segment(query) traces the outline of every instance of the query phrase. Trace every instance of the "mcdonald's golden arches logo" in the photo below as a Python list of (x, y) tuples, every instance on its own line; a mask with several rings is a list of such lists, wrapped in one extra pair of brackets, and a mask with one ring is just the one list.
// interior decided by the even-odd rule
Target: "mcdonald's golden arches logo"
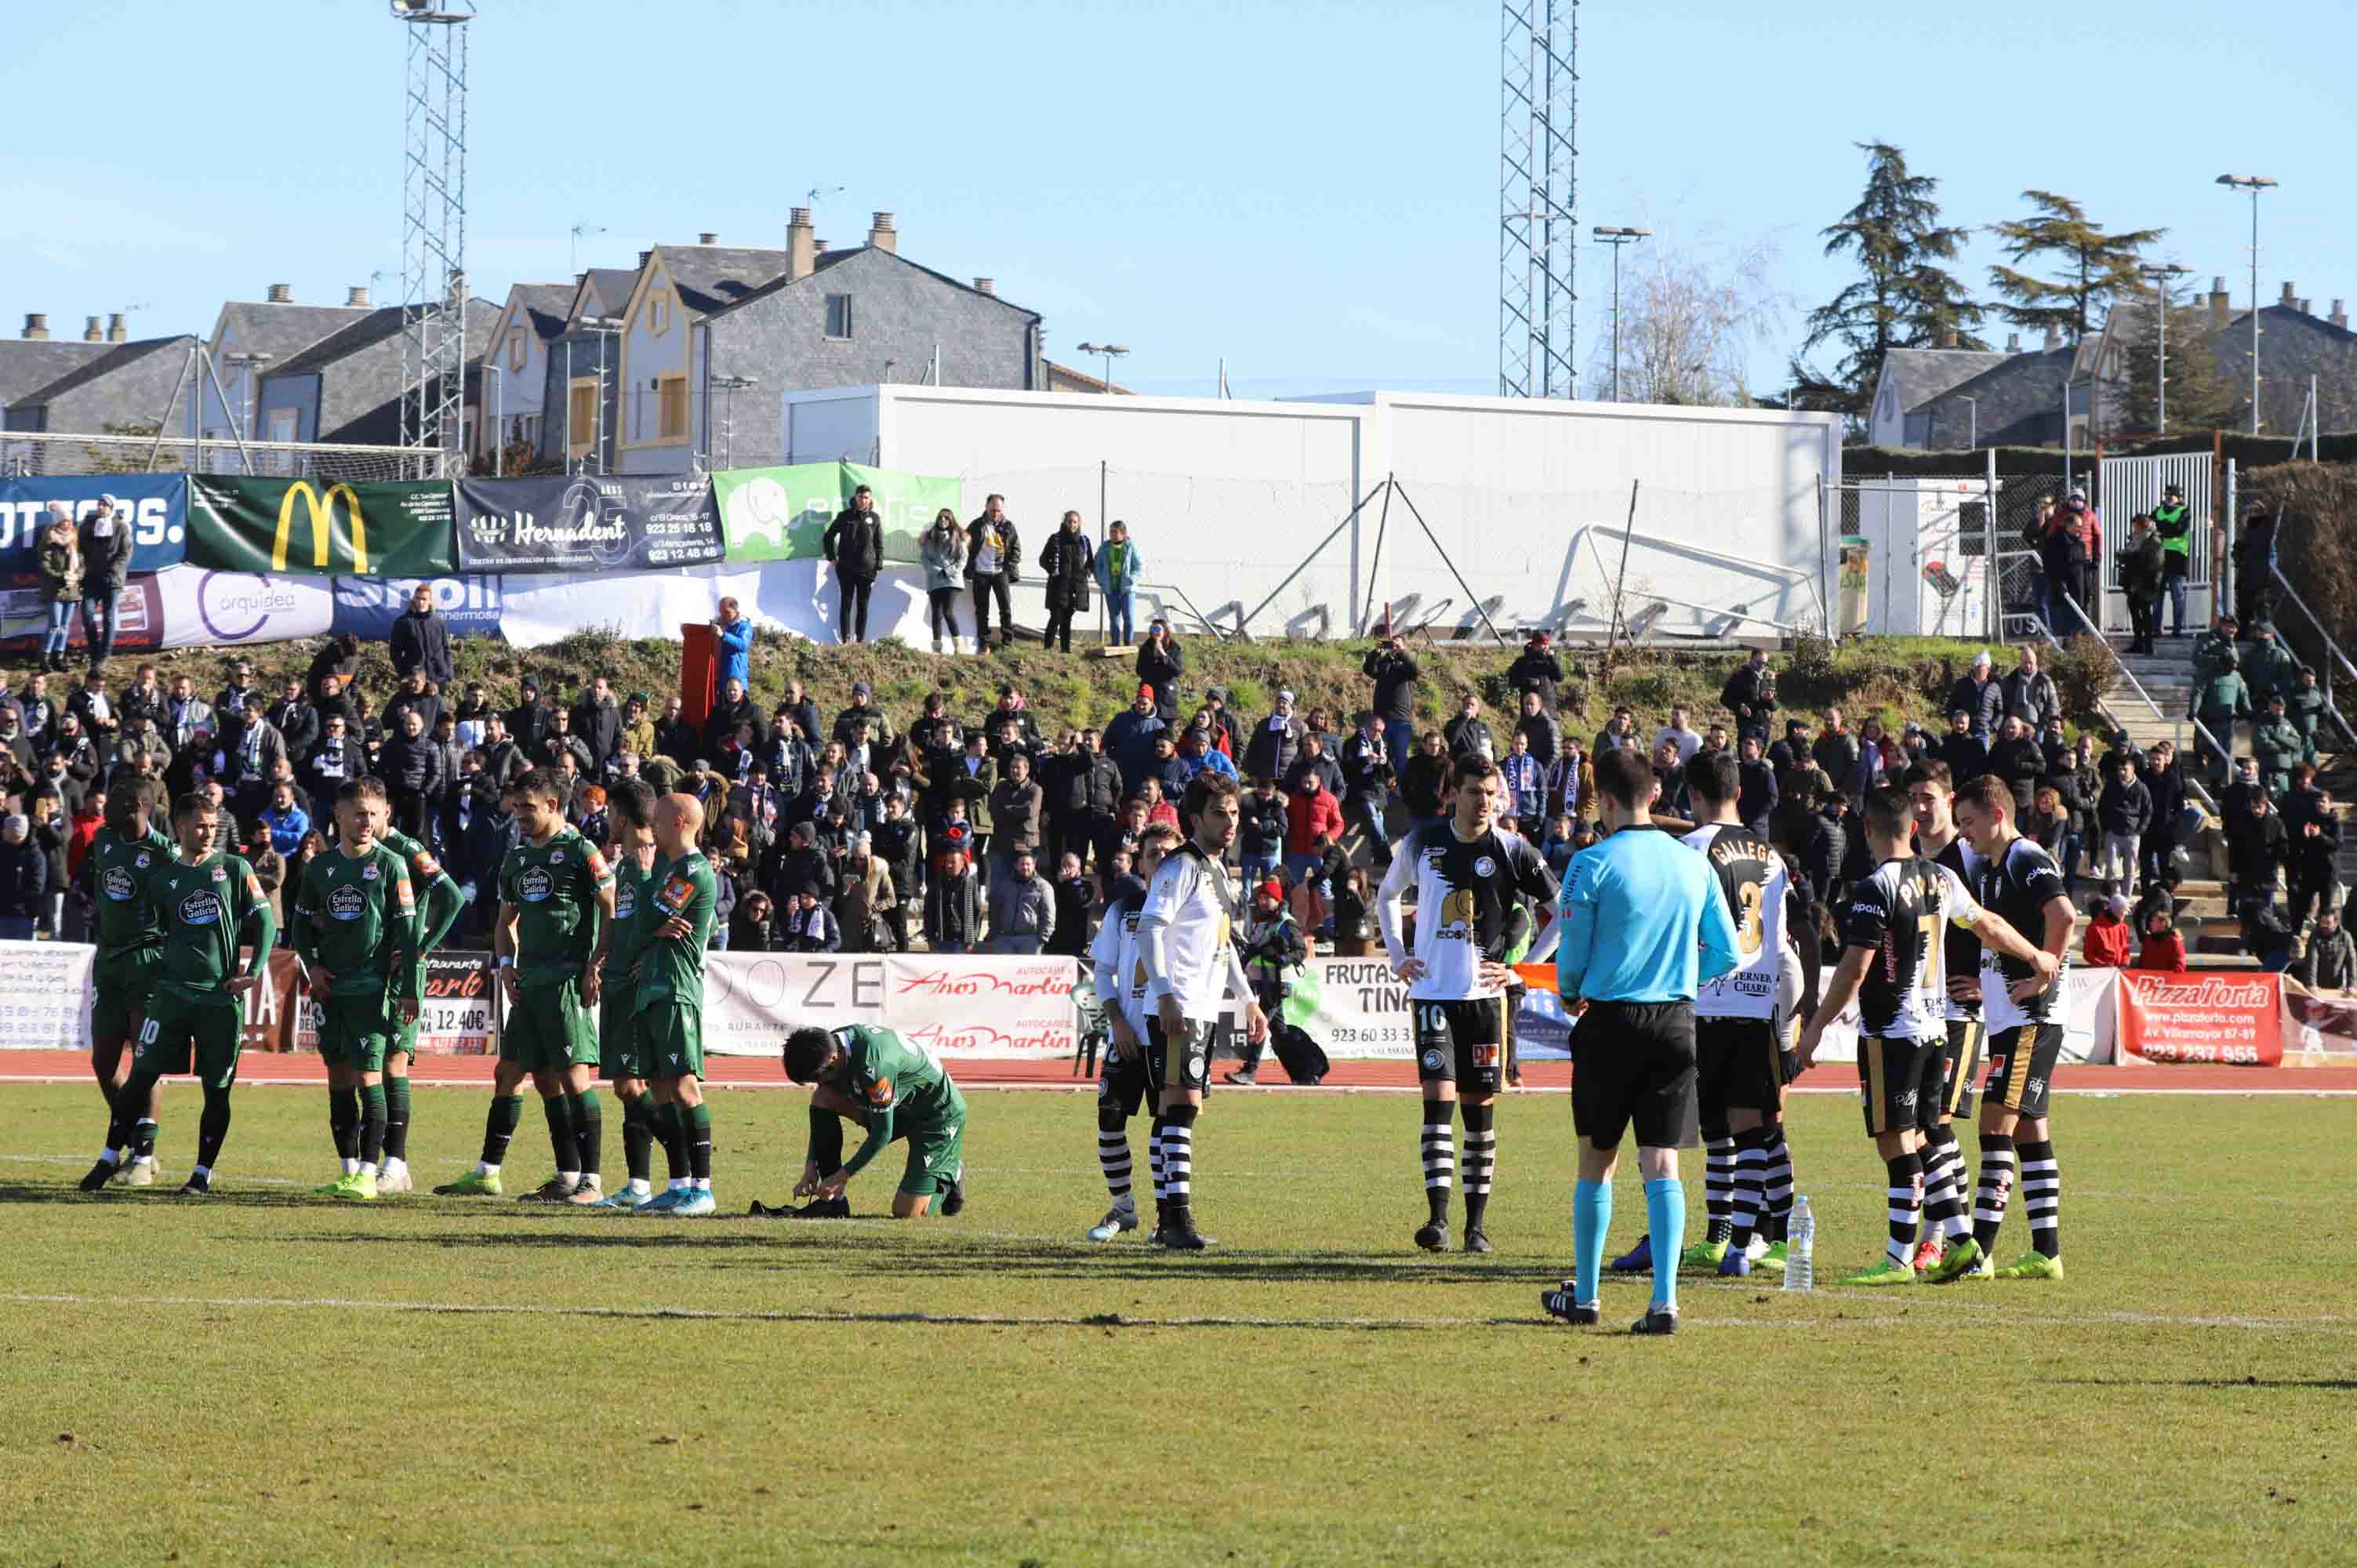
[(340, 497), (348, 519), (351, 550), (350, 572), (361, 576), (370, 574), (364, 519), (357, 496), (350, 485), (339, 482), (328, 486), (323, 498), (308, 480), (297, 480), (289, 486), (279, 506), (270, 568), (274, 574), (287, 571), (289, 545), (298, 499), (308, 516), (313, 571), (330, 571), (335, 532), (333, 525), (336, 503)]

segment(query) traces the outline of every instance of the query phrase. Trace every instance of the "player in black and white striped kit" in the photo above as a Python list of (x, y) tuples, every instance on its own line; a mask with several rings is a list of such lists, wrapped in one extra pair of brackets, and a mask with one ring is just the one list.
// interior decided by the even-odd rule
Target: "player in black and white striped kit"
[[(1982, 990), (1989, 1035), (1989, 1070), (1982, 1093), (1981, 1167), (1968, 1263), (1955, 1263), (1956, 1248), (1934, 1277), (1941, 1283), (1958, 1277), (2060, 1281), (2063, 1276), (2060, 1242), (2060, 1172), (2048, 1122), (2051, 1075), (2063, 1044), (2061, 974), (2076, 915), (2060, 868), (2044, 849), (2018, 834), (2012, 820), (2014, 800), (2002, 781), (1987, 777), (1966, 785), (1957, 797), (1956, 818), (1979, 863), (1981, 902), (2026, 931), (2039, 931), (2040, 962), (2035, 968), (2005, 954), (1985, 953), (1982, 962)], [(2017, 1159), (2033, 1249), (2007, 1265), (1995, 1266), (1992, 1252), (2005, 1216)]]
[[(1973, 933), (1951, 926), (1945, 933), (1946, 1032), (1943, 1086), (1931, 1125), (1924, 1127), (1925, 1230), (1914, 1261), (1920, 1273), (1940, 1274), (1946, 1250), (1972, 1233), (1964, 1202), (1968, 1176), (1953, 1125), (1959, 1118), (1969, 1122), (1973, 1113), (1973, 1085), (1983, 1058), (1986, 1034), (1983, 1019), (1980, 943)], [(1977, 896), (1979, 867), (1953, 819), (1954, 785), (1948, 765), (1934, 758), (1911, 765), (1904, 780), (1913, 808), (1917, 852), (1951, 870)]]
[(1139, 1226), (1132, 1189), (1133, 1165), (1127, 1125), (1143, 1106), (1151, 1117), (1149, 1161), (1158, 1215), (1167, 1197), (1160, 1143), (1164, 1123), (1154, 1089), (1160, 1071), (1147, 1058), (1146, 980), (1135, 937), (1151, 881), (1179, 835), (1174, 826), (1149, 824), (1139, 835), (1135, 874), (1115, 886), (1090, 952), (1094, 987), (1107, 1021), (1109, 1038), (1098, 1085), (1098, 1154), (1112, 1205), (1103, 1219), (1085, 1234), (1090, 1241), (1107, 1242)]
[[(1738, 929), (1738, 967), (1698, 989), (1695, 1004), (1700, 1122), (1704, 1138), (1732, 1140), (1734, 1163), (1730, 1211), (1683, 1261), (1738, 1277), (1751, 1272), (1749, 1250), (1761, 1219), (1772, 1154), (1782, 1146), (1783, 1058), (1779, 998), (1787, 931), (1796, 927), (1806, 931), (1806, 900), (1780, 854), (1743, 824), (1738, 811), (1739, 775), (1734, 757), (1721, 751), (1694, 763), (1686, 778), (1700, 826), (1681, 840), (1710, 861)], [(1820, 979), (1817, 946), (1813, 940), (1800, 948), (1805, 984), (1801, 1014), (1813, 1015)], [(1792, 1191), (1788, 1165), (1781, 1186), (1787, 1211)], [(1767, 1258), (1781, 1265), (1781, 1248)]]

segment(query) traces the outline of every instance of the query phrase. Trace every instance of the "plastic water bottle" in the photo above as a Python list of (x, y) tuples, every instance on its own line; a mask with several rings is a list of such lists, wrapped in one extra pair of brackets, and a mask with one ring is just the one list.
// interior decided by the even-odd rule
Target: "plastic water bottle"
[(1787, 1259), (1782, 1289), (1787, 1292), (1809, 1293), (1813, 1287), (1813, 1256), (1814, 1218), (1809, 1200), (1805, 1195), (1796, 1197), (1789, 1222)]

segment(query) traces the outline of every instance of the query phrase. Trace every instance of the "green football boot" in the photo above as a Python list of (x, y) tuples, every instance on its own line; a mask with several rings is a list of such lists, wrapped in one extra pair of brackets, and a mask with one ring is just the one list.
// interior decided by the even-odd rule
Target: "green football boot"
[(495, 1172), (488, 1174), (474, 1170), (452, 1182), (436, 1187), (433, 1190), (435, 1196), (479, 1196), (500, 1197), (504, 1195), (500, 1176)]
[(2064, 1277), (2063, 1264), (2060, 1257), (2050, 1257), (2032, 1251), (1995, 1271), (1994, 1277), (2002, 1280), (2048, 1280), (2061, 1282)]
[(1915, 1284), (1918, 1275), (1910, 1264), (1890, 1259), (1886, 1255), (1871, 1268), (1839, 1280), (1838, 1283), (1845, 1287), (1876, 1287)]

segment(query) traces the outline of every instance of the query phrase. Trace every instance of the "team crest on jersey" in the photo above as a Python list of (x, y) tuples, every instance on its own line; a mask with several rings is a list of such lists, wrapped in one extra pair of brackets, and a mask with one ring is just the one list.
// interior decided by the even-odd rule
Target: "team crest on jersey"
[(1474, 862), (1473, 868), (1476, 875), (1484, 878), (1493, 876), (1498, 869), (1495, 860), (1485, 854)]
[(1426, 1049), (1422, 1056), (1422, 1065), (1427, 1071), (1438, 1071), (1444, 1064), (1443, 1053), (1437, 1049)]
[(518, 878), (518, 892), (526, 902), (538, 902), (545, 900), (554, 890), (554, 880), (544, 868), (533, 866), (525, 870)]
[(373, 881), (378, 879), (379, 868), (373, 863), (365, 866), (362, 873), (363, 880)]
[(215, 924), (220, 919), (221, 910), (218, 898), (209, 891), (200, 891), (190, 895), (182, 900), (179, 907), (180, 920), (185, 926), (202, 926)]
[(211, 869), (211, 880), (216, 883), (224, 883), (227, 879), (226, 867), (217, 865)]
[(143, 850), (137, 854), (135, 859), (135, 866), (139, 869), (145, 869), (150, 865), (152, 857), (149, 852)]
[(338, 920), (350, 921), (360, 918), (365, 912), (367, 902), (366, 897), (359, 887), (350, 884), (343, 884), (337, 886), (329, 896), (328, 906), (330, 916)]
[(548, 862), (552, 865), (562, 865), (565, 853), (562, 848), (552, 850)]

